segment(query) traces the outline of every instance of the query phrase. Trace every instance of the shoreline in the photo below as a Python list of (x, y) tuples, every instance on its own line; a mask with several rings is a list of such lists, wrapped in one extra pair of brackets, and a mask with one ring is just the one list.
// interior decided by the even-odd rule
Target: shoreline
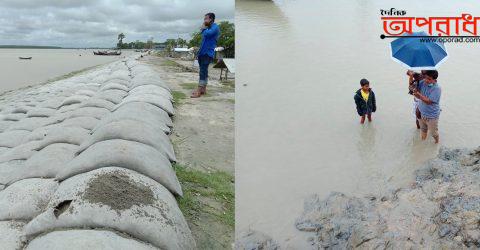
[[(63, 77), (73, 76), (73, 73), (80, 73), (85, 70), (99, 66), (105, 65), (112, 62), (124, 59), (130, 56), (135, 56), (135, 53), (127, 51), (120, 56), (110, 57), (93, 56), (93, 50), (61, 49), (10, 49), (3, 50), (0, 59), (0, 64), (4, 65), (4, 69), (6, 73), (4, 77), (5, 84), (0, 89), (0, 95), (6, 92), (40, 84), (44, 84), (53, 81), (57, 80)], [(17, 56), (29, 56), (34, 57), (30, 60), (19, 60)]]
[[(332, 192), (325, 198), (314, 193), (304, 200), (304, 210), (293, 223), (297, 230), (303, 234), (304, 241), (296, 244), (303, 244), (314, 249), (332, 248), (347, 249), (355, 248), (366, 249), (389, 248), (403, 248), (438, 249), (442, 248), (453, 249), (467, 249), (480, 247), (480, 229), (479, 225), (480, 211), (480, 194), (477, 186), (480, 181), (480, 147), (472, 149), (441, 147), (437, 157), (429, 160), (415, 171), (415, 175), (409, 184), (389, 191), (383, 195), (366, 195), (362, 196), (348, 195), (341, 192)], [(237, 242), (237, 249), (243, 249), (247, 246), (262, 246), (258, 249), (266, 249), (273, 250), (283, 248), (277, 243), (284, 239), (275, 239), (261, 232), (252, 230), (241, 234)]]
[(10, 90), (0, 91), (0, 97), (3, 95), (11, 92), (20, 91), (37, 86), (47, 85), (48, 84), (73, 77), (83, 73), (87, 73), (87, 72), (96, 68), (104, 66), (113, 62), (105, 62), (107, 63), (103, 63), (96, 65), (87, 67), (79, 70), (75, 70), (56, 77), (51, 78), (41, 82), (32, 84), (14, 89)]

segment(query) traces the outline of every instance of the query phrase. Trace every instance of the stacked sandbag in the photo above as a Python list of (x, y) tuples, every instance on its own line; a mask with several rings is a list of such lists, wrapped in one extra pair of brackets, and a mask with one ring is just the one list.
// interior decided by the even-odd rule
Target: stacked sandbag
[(170, 90), (153, 69), (143, 63), (128, 58), (123, 61), (114, 62), (70, 78), (0, 94), (0, 249), (73, 249), (77, 247), (99, 249), (195, 249), (195, 244), (187, 224), (174, 197), (183, 194), (171, 162), (176, 160), (172, 145), (168, 137), (173, 125), (171, 118), (174, 112)]
[(24, 244), (22, 239), (23, 237), (23, 228), (25, 224), (24, 222), (16, 221), (0, 221), (0, 241), (2, 249), (21, 249), (23, 245)]
[(163, 185), (135, 171), (116, 167), (105, 167), (69, 178), (62, 182), (44, 212), (29, 223), (25, 227), (26, 236), (31, 237), (46, 232), (63, 228), (79, 228), (83, 227), (100, 228), (108, 228), (131, 235), (141, 240), (152, 244), (161, 249), (193, 249), (195, 245), (190, 232), (183, 216), (177, 205), (174, 197)]
[(46, 249), (53, 250), (62, 250), (66, 249), (73, 250), (96, 249), (115, 250), (153, 250), (158, 249), (152, 245), (112, 231), (94, 230), (68, 230), (66, 231), (54, 231), (38, 237), (31, 241), (25, 249), (28, 250), (42, 250)]

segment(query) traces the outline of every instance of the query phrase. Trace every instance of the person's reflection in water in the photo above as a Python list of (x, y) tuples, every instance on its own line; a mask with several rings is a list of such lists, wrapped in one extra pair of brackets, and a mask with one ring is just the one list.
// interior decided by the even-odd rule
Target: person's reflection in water
[(359, 167), (361, 167), (366, 176), (369, 180), (372, 179), (374, 180), (368, 182), (372, 183), (383, 183), (384, 181), (380, 180), (385, 178), (384, 174), (379, 170), (382, 169), (377, 167), (378, 163), (378, 159), (377, 154), (378, 150), (376, 147), (376, 138), (377, 130), (374, 124), (368, 124), (364, 127), (358, 127), (359, 131), (358, 138), (356, 145), (358, 154), (360, 159), (360, 163)]

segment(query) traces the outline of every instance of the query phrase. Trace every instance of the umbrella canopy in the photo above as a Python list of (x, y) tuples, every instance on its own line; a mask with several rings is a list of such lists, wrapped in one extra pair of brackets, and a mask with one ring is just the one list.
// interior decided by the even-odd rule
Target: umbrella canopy
[[(448, 55), (444, 45), (437, 41), (425, 41), (429, 38), (411, 37), (400, 37), (391, 42), (391, 55), (393, 59), (411, 70), (422, 70), (435, 69), (447, 59)], [(424, 31), (420, 32), (414, 32), (410, 34), (406, 33), (402, 36), (428, 36)]]

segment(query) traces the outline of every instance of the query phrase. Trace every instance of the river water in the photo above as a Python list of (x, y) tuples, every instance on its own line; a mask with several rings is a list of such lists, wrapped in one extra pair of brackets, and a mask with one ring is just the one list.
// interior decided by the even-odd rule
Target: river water
[[(449, 2), (407, 0), (391, 4), (379, 1), (312, 1), (306, 0), (284, 1), (248, 1), (236, 0), (237, 52), (236, 130), (236, 233), (250, 229), (258, 230), (270, 235), (283, 246), (295, 248), (303, 247), (307, 235), (298, 232), (293, 224), (303, 209), (303, 201), (309, 195), (315, 193), (325, 197), (333, 190), (355, 195), (378, 194), (410, 182), (414, 172), (423, 162), (437, 155), (439, 147), (475, 147), (480, 145), (480, 92), (479, 75), (480, 53), (479, 44), (446, 44), (450, 57), (440, 68), (438, 81), (442, 88), (440, 131), (440, 145), (434, 145), (432, 138), (421, 142), (412, 113), (412, 97), (407, 93), (405, 69), (390, 58), (389, 41), (378, 38), (383, 32), (379, 13), (381, 9), (405, 9), (408, 16), (459, 16), (463, 11), (479, 17), (480, 7), (475, 1)], [(373, 116), (374, 122), (360, 126), (353, 99), (361, 78), (367, 78), (376, 94), (378, 110)]]
[[(0, 93), (7, 91), (41, 83), (53, 78), (58, 77), (71, 72), (106, 63), (116, 60), (133, 52), (124, 50), (121, 56), (93, 56), (93, 50), (75, 49), (0, 49), (0, 71), (1, 75), (0, 88)], [(32, 60), (20, 60), (19, 57), (32, 57)]]

